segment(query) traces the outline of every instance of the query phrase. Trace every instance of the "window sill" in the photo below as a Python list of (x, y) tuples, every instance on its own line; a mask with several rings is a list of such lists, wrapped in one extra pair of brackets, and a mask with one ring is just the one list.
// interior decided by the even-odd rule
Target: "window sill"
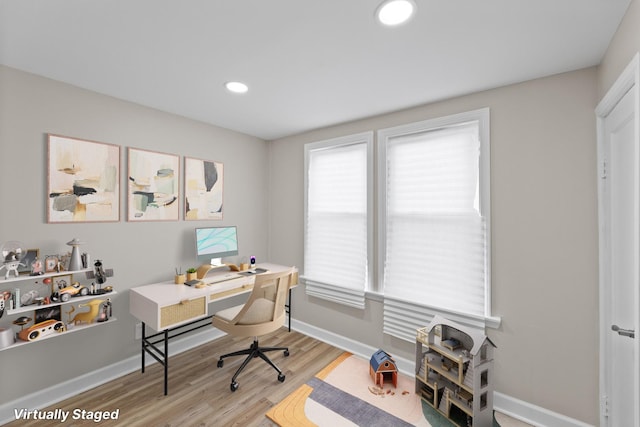
[(501, 324), (501, 317), (492, 316), (490, 317), (485, 317), (485, 321), (486, 327), (493, 329), (499, 329), (499, 328)]
[(366, 291), (365, 294), (365, 298), (368, 300), (379, 302), (384, 302), (384, 295), (381, 293), (370, 291)]

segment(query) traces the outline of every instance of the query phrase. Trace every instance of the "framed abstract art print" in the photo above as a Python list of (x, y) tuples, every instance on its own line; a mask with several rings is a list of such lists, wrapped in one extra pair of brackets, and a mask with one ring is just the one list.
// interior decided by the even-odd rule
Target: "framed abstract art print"
[(98, 222), (120, 221), (120, 146), (51, 134), (48, 134), (48, 169), (47, 222), (52, 223)]
[(179, 155), (156, 152), (132, 148), (128, 148), (128, 221), (175, 221), (179, 219)]
[(185, 158), (185, 199), (184, 204), (185, 216), (185, 220), (221, 220), (223, 217), (223, 164), (219, 162), (210, 161), (192, 158)]

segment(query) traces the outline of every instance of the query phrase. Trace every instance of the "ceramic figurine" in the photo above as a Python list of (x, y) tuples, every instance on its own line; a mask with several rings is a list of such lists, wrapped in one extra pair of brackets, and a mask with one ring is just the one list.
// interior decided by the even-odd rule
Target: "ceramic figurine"
[(99, 309), (101, 303), (106, 302), (103, 300), (95, 299), (86, 303), (78, 305), (78, 308), (83, 307), (90, 307), (89, 311), (79, 313), (75, 315), (72, 321), (74, 324), (78, 324), (78, 322), (82, 322), (91, 323), (95, 320), (98, 315)]

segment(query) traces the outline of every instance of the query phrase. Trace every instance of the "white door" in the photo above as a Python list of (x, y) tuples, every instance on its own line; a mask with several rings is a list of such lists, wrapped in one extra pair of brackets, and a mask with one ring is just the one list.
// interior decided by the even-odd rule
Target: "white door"
[(637, 84), (636, 80), (629, 88), (617, 87), (618, 95), (608, 103), (613, 106), (606, 113), (600, 110), (599, 133), (600, 186), (599, 191), (600, 229), (600, 259), (601, 368), (601, 390), (602, 396), (601, 425), (613, 427), (622, 426), (640, 426), (639, 404), (640, 400), (640, 354), (637, 340), (635, 336), (639, 324), (640, 268), (639, 226), (640, 220), (640, 144), (638, 133)]

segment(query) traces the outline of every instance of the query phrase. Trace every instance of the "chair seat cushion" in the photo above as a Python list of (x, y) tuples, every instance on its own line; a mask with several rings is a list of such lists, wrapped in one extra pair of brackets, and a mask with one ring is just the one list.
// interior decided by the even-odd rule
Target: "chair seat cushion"
[[(251, 307), (244, 315), (237, 324), (242, 325), (251, 325), (271, 321), (274, 308), (274, 302), (264, 298), (258, 298), (253, 303)], [(232, 307), (219, 311), (214, 316), (229, 322), (234, 319), (245, 305), (240, 305)]]

